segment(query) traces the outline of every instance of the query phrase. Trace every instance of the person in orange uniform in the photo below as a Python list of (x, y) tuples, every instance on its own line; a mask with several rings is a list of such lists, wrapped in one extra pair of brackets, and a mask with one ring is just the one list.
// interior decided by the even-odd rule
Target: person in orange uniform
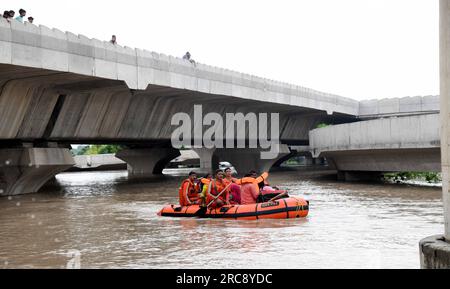
[(233, 177), (233, 173), (231, 168), (226, 168), (224, 172), (225, 174), (224, 182), (225, 181), (226, 181), (230, 182), (235, 183), (237, 184), (239, 181), (239, 179)]
[(241, 205), (250, 204), (254, 204), (256, 203), (262, 187), (264, 187), (264, 184), (268, 184), (267, 180), (269, 175), (266, 171), (260, 176), (258, 177), (256, 171), (251, 171), (249, 174), (245, 175), (245, 177), (239, 180), (241, 187)]
[(265, 172), (260, 176), (258, 177), (257, 173), (254, 171), (252, 171), (243, 178), (235, 181), (235, 183), (241, 185), (251, 183), (254, 185), (255, 190), (259, 193), (260, 189), (265, 185), (263, 184), (268, 184), (267, 180), (269, 176), (269, 172)]
[(202, 190), (209, 185), (209, 184), (213, 179), (213, 175), (210, 173), (209, 173), (204, 176), (204, 177), (200, 179), (200, 186), (201, 190)]
[(230, 189), (230, 203), (233, 205), (237, 205), (241, 204), (241, 189), (240, 185), (236, 184), (240, 181), (239, 180), (233, 177), (231, 168), (227, 168), (226, 170), (225, 168), (225, 176), (224, 181), (228, 186), (231, 182)]
[[(210, 206), (212, 209), (224, 206), (224, 205), (229, 204), (230, 182), (224, 180), (224, 172), (221, 170), (217, 170), (215, 173), (215, 179), (211, 181), (208, 187), (206, 204), (210, 204), (214, 199), (214, 201)], [(220, 192), (222, 194), (219, 196)], [(216, 199), (217, 195), (219, 197)]]
[(197, 204), (200, 204), (201, 201), (199, 196), (200, 190), (199, 184), (195, 181), (197, 181), (197, 174), (194, 172), (190, 172), (189, 175), (188, 179), (184, 180), (179, 190), (179, 197), (180, 205), (183, 206), (189, 206)]
[(206, 206), (206, 203), (207, 193), (209, 185), (213, 179), (213, 175), (210, 173), (209, 173), (202, 178), (200, 180), (200, 194), (201, 204), (202, 206)]
[(255, 187), (255, 180), (252, 176), (251, 174), (247, 174), (242, 180), (243, 180), (241, 186), (241, 205), (256, 204), (257, 200), (260, 193), (259, 188), (257, 185)]

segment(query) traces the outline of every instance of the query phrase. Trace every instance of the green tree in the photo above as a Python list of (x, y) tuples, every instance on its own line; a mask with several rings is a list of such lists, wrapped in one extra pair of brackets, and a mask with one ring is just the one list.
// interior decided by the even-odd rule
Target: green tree
[(108, 154), (114, 154), (121, 150), (123, 146), (115, 145), (91, 145), (89, 146), (85, 146), (72, 150), (72, 154), (77, 155), (89, 155)]
[(321, 123), (319, 124), (318, 124), (316, 128), (324, 128), (329, 126), (330, 125), (325, 123)]

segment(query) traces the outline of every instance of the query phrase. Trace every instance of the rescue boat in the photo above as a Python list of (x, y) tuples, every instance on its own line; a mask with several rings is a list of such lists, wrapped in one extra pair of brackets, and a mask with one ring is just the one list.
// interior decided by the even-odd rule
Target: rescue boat
[[(201, 217), (208, 218), (224, 219), (247, 220), (270, 219), (282, 219), (305, 218), (309, 212), (309, 202), (299, 197), (288, 197), (290, 198), (279, 199), (275, 201), (255, 204), (243, 205), (228, 205), (215, 209), (208, 209), (200, 215)], [(161, 210), (157, 215), (164, 217), (199, 217), (198, 213), (201, 209), (199, 205), (185, 206), (184, 207), (177, 205), (168, 205)]]

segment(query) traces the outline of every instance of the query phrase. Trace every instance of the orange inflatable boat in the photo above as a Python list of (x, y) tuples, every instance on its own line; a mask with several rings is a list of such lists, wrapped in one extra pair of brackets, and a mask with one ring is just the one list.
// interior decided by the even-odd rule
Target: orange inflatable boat
[[(281, 199), (271, 202), (262, 203), (247, 205), (228, 205), (215, 209), (209, 209), (202, 213), (200, 217), (209, 218), (216, 218), (242, 220), (275, 219), (305, 218), (309, 212), (309, 202), (299, 197), (288, 197), (290, 198)], [(201, 209), (199, 205), (195, 205), (183, 207), (175, 205), (168, 205), (161, 210), (158, 214), (159, 216), (168, 217), (199, 217), (198, 211)]]

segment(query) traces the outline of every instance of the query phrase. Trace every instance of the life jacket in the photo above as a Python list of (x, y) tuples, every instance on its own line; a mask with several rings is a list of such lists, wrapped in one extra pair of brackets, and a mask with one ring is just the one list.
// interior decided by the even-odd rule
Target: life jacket
[(203, 190), (205, 186), (207, 187), (211, 181), (210, 179), (205, 178), (201, 178), (200, 181), (200, 191), (204, 191)]
[(269, 173), (265, 172), (262, 175), (255, 179), (256, 178), (248, 177), (240, 179), (233, 179), (233, 182), (240, 185), (244, 183), (251, 183), (255, 182), (258, 184), (262, 182), (267, 183), (267, 180), (269, 176)]
[(255, 179), (256, 178), (250, 177), (246, 177), (239, 180), (238, 179), (238, 184), (240, 184), (241, 185), (250, 183), (254, 185), (257, 192), (261, 191), (260, 190), (259, 185), (261, 183), (267, 183), (267, 181), (266, 181), (269, 176), (270, 175), (266, 172), (262, 174), (262, 175)]
[(180, 205), (183, 206), (189, 206), (194, 204), (198, 202), (199, 198), (199, 193), (200, 189), (198, 184), (195, 184), (190, 181), (192, 180), (187, 179), (183, 181), (179, 190), (179, 197)]
[(236, 178), (232, 178), (230, 179), (224, 178), (223, 181), (228, 183), (227, 184), (227, 186), (230, 182), (240, 185), (240, 180)]
[[(215, 180), (212, 180), (208, 186), (206, 202), (208, 204), (212, 201), (228, 186), (229, 182), (225, 181), (224, 181), (220, 183)], [(228, 202), (230, 189), (229, 186), (224, 193), (217, 198), (217, 200), (221, 200), (224, 204)], [(217, 202), (213, 202), (215, 203), (211, 204), (211, 208), (216, 208), (217, 206)]]

